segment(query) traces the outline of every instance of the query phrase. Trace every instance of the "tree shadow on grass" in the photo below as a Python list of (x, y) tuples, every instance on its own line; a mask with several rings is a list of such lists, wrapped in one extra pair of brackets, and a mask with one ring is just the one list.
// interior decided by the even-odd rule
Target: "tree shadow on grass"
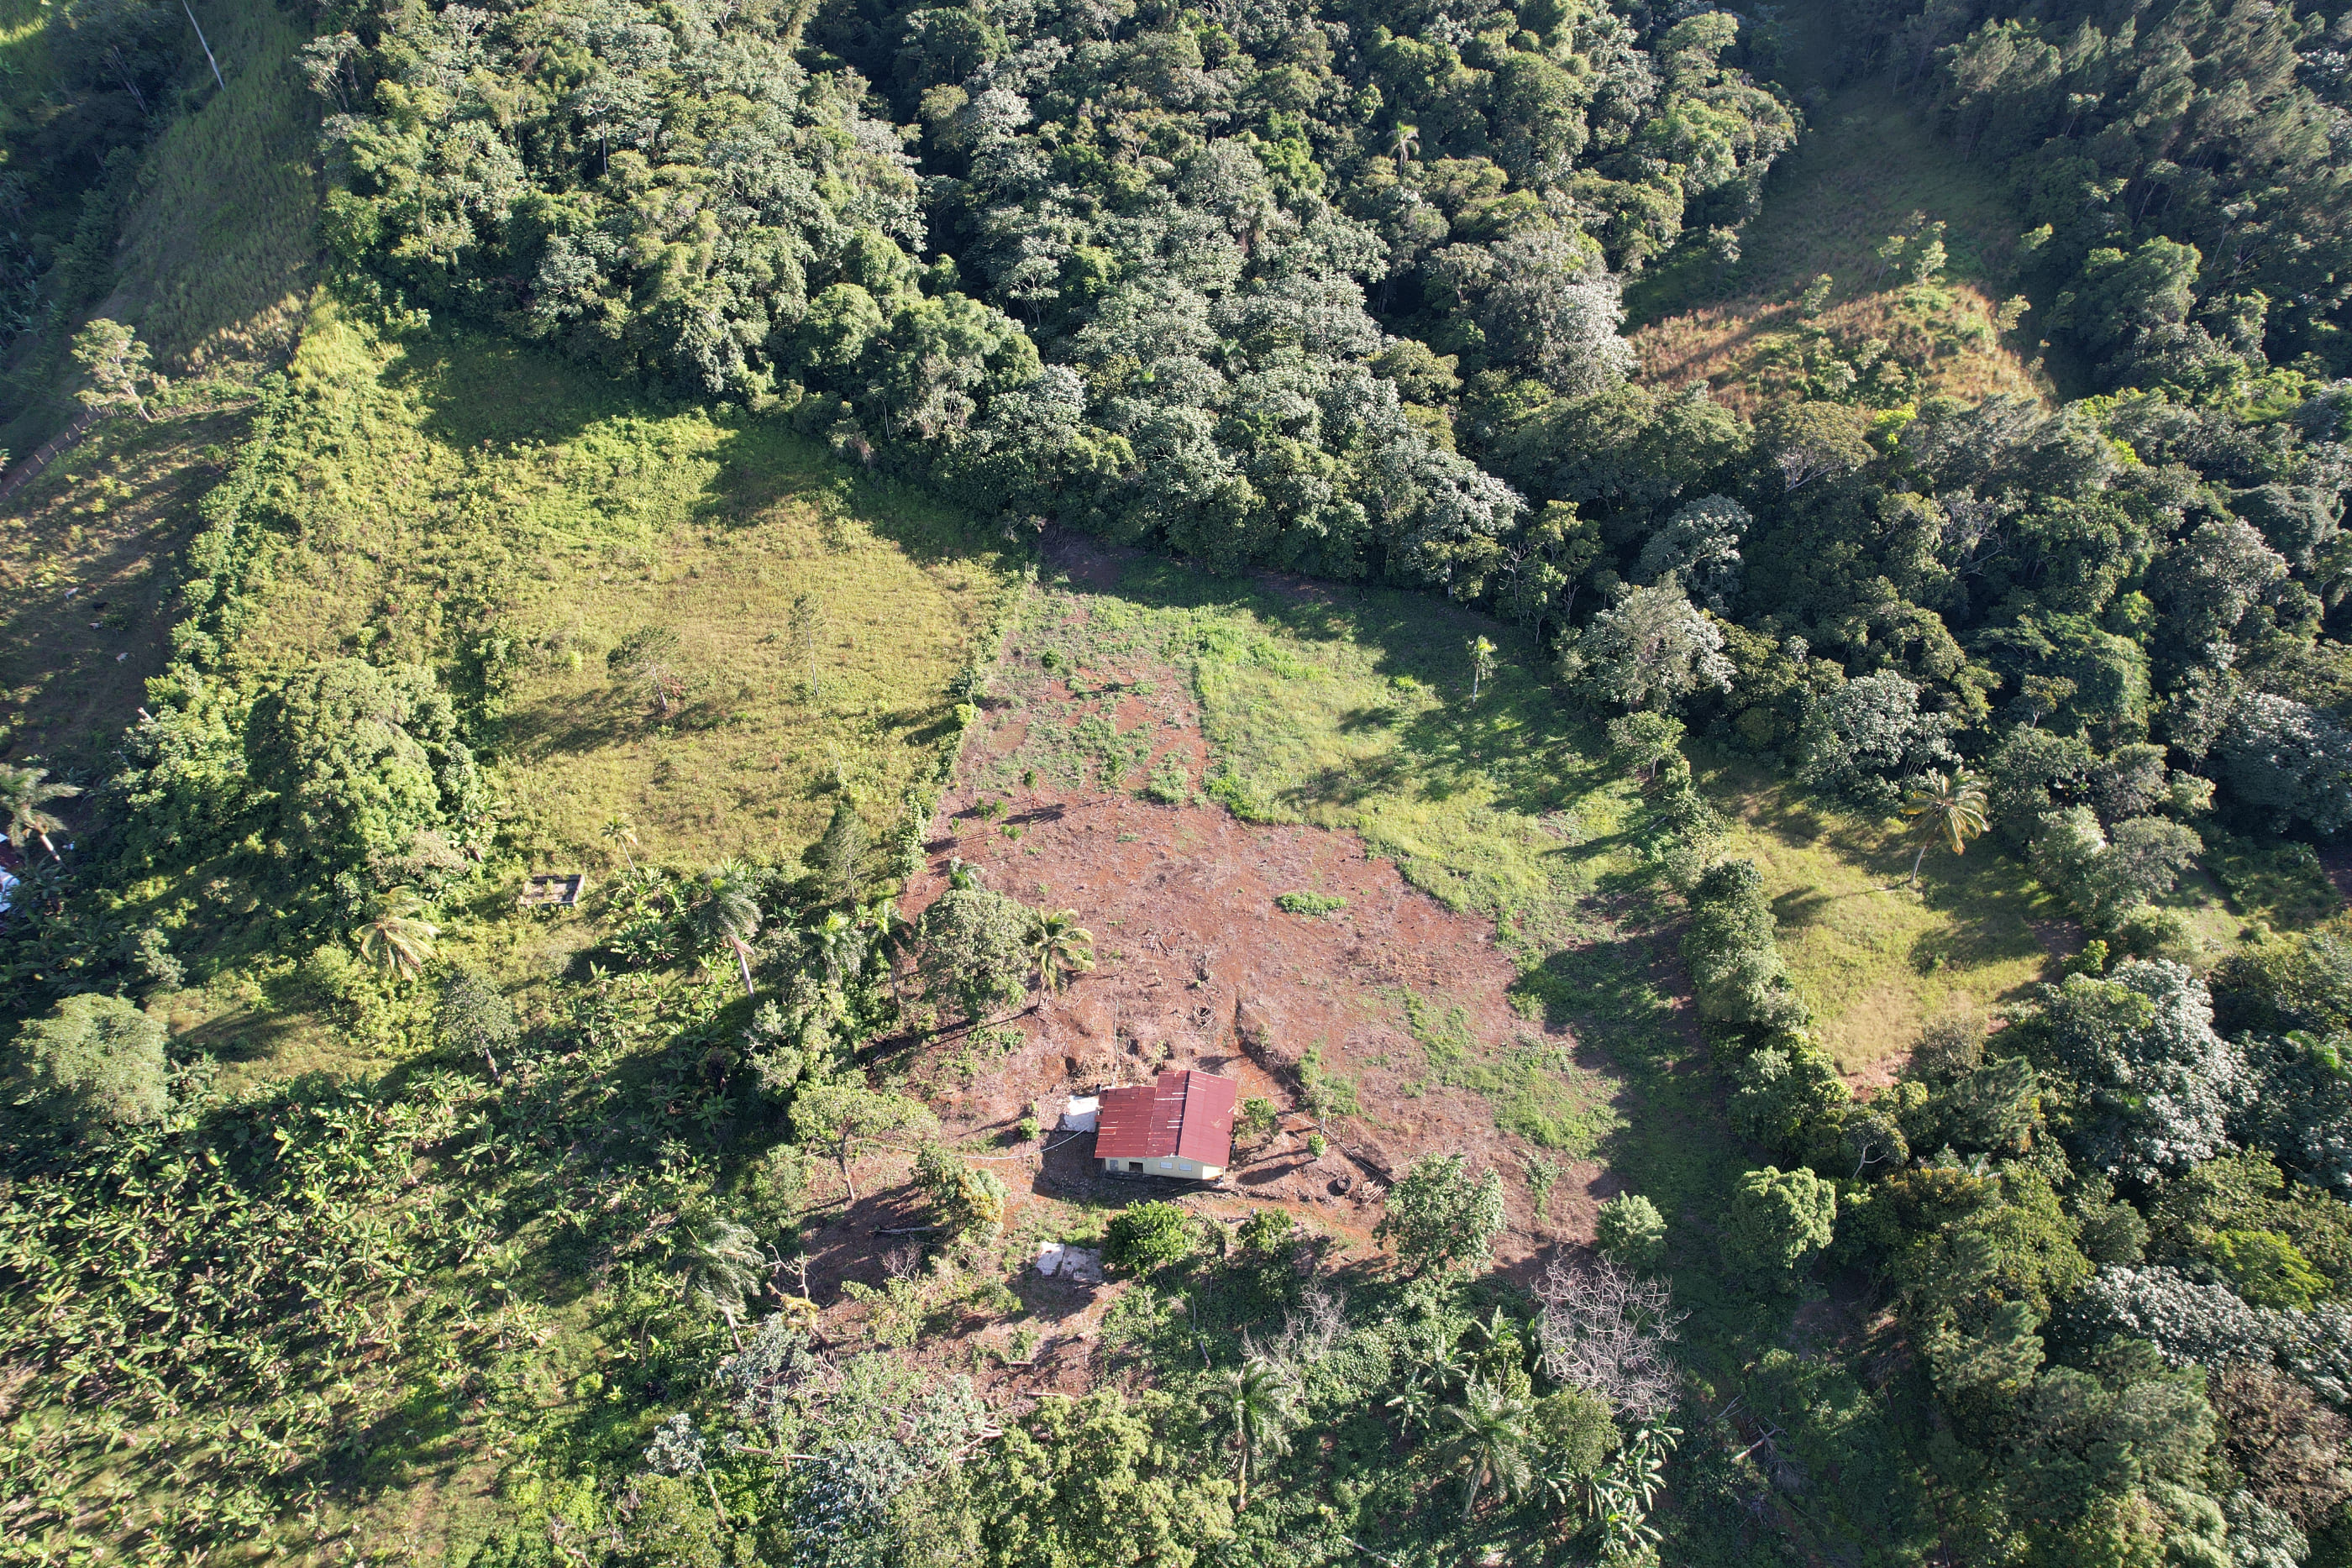
[(463, 327), (414, 332), (398, 340), (398, 351), (381, 375), (384, 386), (412, 394), (427, 410), (417, 426), (426, 436), (459, 450), (525, 441), (564, 441), (576, 438), (600, 422), (626, 415), (662, 420), (683, 410), (631, 382), (604, 377), (549, 352)]

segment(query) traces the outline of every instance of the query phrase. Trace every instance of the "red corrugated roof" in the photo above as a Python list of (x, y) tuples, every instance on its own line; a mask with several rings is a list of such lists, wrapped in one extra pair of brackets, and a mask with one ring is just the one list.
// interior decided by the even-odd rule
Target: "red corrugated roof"
[(1152, 1085), (1110, 1089), (1102, 1092), (1097, 1122), (1097, 1158), (1132, 1158), (1181, 1157), (1220, 1168), (1229, 1162), (1237, 1084), (1231, 1080), (1192, 1071), (1162, 1071)]
[(1218, 1167), (1227, 1164), (1230, 1157), (1237, 1083), (1234, 1081), (1201, 1072), (1187, 1072), (1176, 1151), (1179, 1156)]

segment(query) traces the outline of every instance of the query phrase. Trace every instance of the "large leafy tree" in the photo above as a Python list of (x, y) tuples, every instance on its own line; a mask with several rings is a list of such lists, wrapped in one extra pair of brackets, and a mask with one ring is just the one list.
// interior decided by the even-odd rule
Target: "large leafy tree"
[(1465, 1156), (1430, 1155), (1420, 1157), (1390, 1190), (1376, 1234), (1394, 1243), (1401, 1263), (1413, 1274), (1442, 1274), (1484, 1263), (1506, 1220), (1500, 1178), (1492, 1169), (1474, 1173)]
[(78, 1124), (91, 1127), (152, 1123), (162, 1119), (169, 1106), (164, 1025), (123, 998), (85, 993), (65, 998), (47, 1016), (27, 1021), (20, 1030), (13, 1051), (18, 1100)]

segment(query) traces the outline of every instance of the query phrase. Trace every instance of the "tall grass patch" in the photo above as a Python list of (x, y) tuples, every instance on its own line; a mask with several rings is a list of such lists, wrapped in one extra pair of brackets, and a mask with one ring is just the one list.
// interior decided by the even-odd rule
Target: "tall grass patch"
[[(124, 218), (115, 292), (93, 312), (133, 324), (173, 371), (207, 371), (284, 361), (299, 333), (318, 247), (319, 185), (313, 164), (319, 118), (297, 57), (312, 32), (292, 14), (270, 3), (209, 8), (203, 19), (226, 91), (200, 88), (201, 105), (168, 126), (149, 152), (138, 197)], [(189, 67), (199, 78), (209, 74), (193, 47)]]
[(934, 767), (936, 746), (952, 732), (947, 685), (1012, 580), (993, 553), (967, 549), (957, 517), (917, 496), (861, 480), (778, 424), (739, 413), (661, 409), (544, 356), (490, 339), (446, 335), (385, 346), (325, 311), (316, 316), (292, 371), (318, 398), (304, 486), (231, 658), (257, 676), (337, 653), (433, 661), (481, 703), (507, 800), (505, 840), (524, 859), (619, 865), (603, 826), (616, 813), (631, 820), (645, 858), (691, 868), (728, 855), (785, 858), (816, 837), (843, 789), (881, 826)]

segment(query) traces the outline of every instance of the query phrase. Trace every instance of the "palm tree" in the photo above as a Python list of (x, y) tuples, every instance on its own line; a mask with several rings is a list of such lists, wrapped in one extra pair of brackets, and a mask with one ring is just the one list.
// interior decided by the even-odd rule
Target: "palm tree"
[(618, 845), (624, 854), (629, 869), (633, 873), (636, 869), (632, 850), (640, 843), (632, 825), (625, 816), (615, 814), (607, 821), (601, 831), (601, 837), (607, 841)]
[(690, 1236), (681, 1294), (698, 1298), (723, 1318), (739, 1351), (741, 1345), (737, 1326), (745, 1310), (746, 1296), (766, 1279), (770, 1264), (751, 1229), (731, 1220), (719, 1219), (707, 1233)]
[(746, 879), (742, 870), (731, 862), (707, 872), (703, 878), (704, 894), (692, 912), (691, 920), (705, 940), (720, 940), (735, 951), (748, 996), (756, 995), (749, 966), (749, 943), (760, 928), (762, 916), (757, 903), (741, 885)]
[(0, 766), (0, 808), (7, 813), (5, 835), (10, 845), (21, 852), (27, 837), (37, 838), (54, 861), (62, 862), (49, 834), (66, 831), (66, 823), (44, 809), (47, 801), (78, 796), (83, 792), (81, 787), (48, 780), (47, 768)]
[(369, 920), (360, 928), (359, 946), (362, 957), (377, 963), (400, 977), (415, 977), (430, 960), (440, 928), (423, 918), (425, 903), (414, 888), (400, 887), (378, 899)]
[(1064, 975), (1087, 972), (1094, 968), (1092, 934), (1076, 924), (1077, 915), (1073, 909), (1040, 915), (1032, 929), (1031, 952), (1039, 972), (1041, 985), (1049, 994), (1057, 991)]
[(900, 981), (898, 960), (905, 952), (914, 929), (914, 924), (906, 917), (894, 896), (886, 894), (879, 895), (859, 909), (859, 922), (874, 930), (876, 943), (884, 956), (889, 969), (894, 998), (898, 996)]
[(1226, 1372), (1217, 1382), (1219, 1398), (1234, 1422), (1234, 1444), (1241, 1450), (1237, 1510), (1245, 1510), (1249, 1479), (1258, 1458), (1286, 1452), (1297, 1390), (1286, 1369), (1264, 1356), (1252, 1356), (1241, 1368)]
[(1529, 1460), (1528, 1404), (1481, 1380), (1474, 1380), (1466, 1386), (1463, 1403), (1444, 1407), (1439, 1417), (1450, 1432), (1445, 1446), (1457, 1461), (1467, 1460), (1470, 1465), (1463, 1519), (1470, 1519), (1483, 1486), (1489, 1481), (1507, 1497), (1520, 1495), (1532, 1484), (1533, 1471)]
[(845, 970), (859, 957), (857, 935), (859, 927), (850, 915), (839, 910), (832, 910), (808, 930), (817, 946), (824, 966), (828, 991), (839, 992)]
[(1938, 839), (1948, 839), (1955, 855), (1964, 853), (1966, 840), (1981, 834), (1987, 829), (1987, 797), (1983, 787), (1963, 768), (1948, 778), (1940, 769), (1928, 769), (1909, 789), (1900, 808), (1902, 815), (1918, 821), (1921, 838), (1909, 881), (1916, 888), (1919, 870), (1927, 848)]
[(1417, 126), (1401, 122), (1393, 127), (1391, 137), (1392, 152), (1397, 161), (1400, 176), (1402, 174), (1405, 163), (1418, 151), (1419, 134)]

